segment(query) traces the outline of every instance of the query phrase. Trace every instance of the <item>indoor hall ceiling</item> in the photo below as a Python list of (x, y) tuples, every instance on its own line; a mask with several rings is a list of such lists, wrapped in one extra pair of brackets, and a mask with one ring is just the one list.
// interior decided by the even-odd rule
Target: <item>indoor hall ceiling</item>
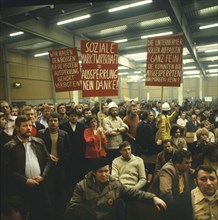
[[(128, 72), (128, 75), (133, 75), (136, 70), (141, 71), (141, 76), (145, 76), (146, 56), (146, 49), (147, 39), (141, 39), (141, 36), (161, 33), (166, 32), (173, 32), (172, 35), (183, 34), (185, 40), (183, 60), (184, 77), (197, 76), (199, 72), (205, 76), (214, 75), (218, 77), (218, 8), (218, 0), (154, 0), (147, 4), (110, 13), (108, 10), (112, 8), (134, 4), (141, 1), (71, 1), (46, 1), (40, 0), (35, 3), (32, 0), (30, 5), (29, 1), (1, 0), (0, 17), (0, 43), (3, 48), (32, 56), (39, 53), (43, 53), (55, 48), (60, 48), (76, 46), (80, 52), (80, 39), (103, 41), (114, 41), (123, 39), (127, 39), (127, 42), (119, 43), (120, 68), (119, 73)], [(89, 18), (61, 25), (57, 25), (58, 22), (86, 15), (89, 14)], [(199, 29), (200, 26), (210, 25), (215, 23), (215, 27), (207, 29)], [(22, 35), (11, 37), (8, 35), (18, 31), (23, 31)], [(43, 57), (48, 59), (48, 55)], [(212, 52), (204, 53), (209, 50)]]

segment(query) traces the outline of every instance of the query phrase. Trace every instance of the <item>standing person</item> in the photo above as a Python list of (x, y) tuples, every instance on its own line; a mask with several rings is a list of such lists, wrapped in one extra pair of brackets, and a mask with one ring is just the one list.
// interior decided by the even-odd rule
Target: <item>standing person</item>
[(124, 186), (129, 187), (127, 188), (141, 189), (145, 186), (146, 182), (146, 176), (144, 164), (143, 160), (139, 157), (132, 154), (131, 151), (131, 147), (129, 142), (125, 141), (120, 144), (119, 148), (121, 156), (120, 156), (116, 158), (112, 161), (112, 170), (111, 175), (116, 179), (120, 181)]
[(33, 124), (31, 136), (37, 136), (38, 130), (43, 129), (46, 127), (40, 123), (40, 122), (36, 120), (35, 113), (35, 111), (33, 107), (31, 106), (25, 106), (22, 110), (22, 115), (26, 115), (27, 118), (31, 119), (31, 120)]
[(9, 195), (15, 195), (20, 194), (23, 196), (27, 197), (30, 204), (30, 219), (48, 219), (53, 217), (49, 195), (46, 186), (46, 179), (49, 174), (51, 170), (51, 163), (50, 156), (47, 151), (44, 143), (42, 139), (31, 136), (32, 121), (25, 116), (21, 115), (16, 118), (15, 124), (16, 136), (12, 140), (5, 144), (2, 150), (2, 158), (5, 168), (7, 175), (3, 178), (7, 178), (7, 185), (4, 192), (6, 196)]
[(218, 219), (218, 179), (216, 170), (215, 170), (209, 166), (201, 165), (195, 169), (194, 181), (197, 186), (190, 192), (185, 193), (180, 196), (177, 201), (174, 208), (174, 217), (171, 219), (186, 220), (191, 220), (204, 219), (213, 220)]
[(107, 152), (107, 156), (108, 156), (111, 162), (115, 157), (119, 156), (119, 144), (122, 143), (124, 133), (129, 129), (128, 127), (122, 120), (118, 115), (118, 107), (115, 102), (110, 102), (108, 106), (108, 115), (107, 117), (103, 119), (103, 127), (105, 131), (108, 141), (108, 143), (106, 147)]
[(88, 120), (89, 128), (86, 128), (84, 131), (84, 136), (86, 143), (86, 148), (85, 152), (86, 164), (85, 173), (88, 173), (90, 170), (92, 166), (92, 162), (93, 164), (97, 158), (98, 159), (100, 157), (106, 157), (106, 153), (105, 149), (107, 142), (106, 134), (105, 133), (102, 127), (99, 126), (97, 117), (95, 116), (91, 116)]
[(58, 113), (54, 112), (49, 115), (48, 119), (48, 128), (40, 130), (39, 131), (37, 136), (43, 139), (45, 143), (46, 147), (48, 151), (55, 163), (53, 167), (52, 172), (50, 175), (49, 183), (49, 191), (51, 192), (52, 200), (54, 208), (55, 218), (60, 219), (63, 217), (67, 196), (67, 170), (69, 165), (69, 161), (71, 154), (71, 149), (69, 137), (67, 132), (60, 129), (59, 128), (60, 121)]
[(8, 142), (8, 141), (12, 139), (12, 137), (8, 135), (5, 131), (5, 129), (7, 125), (8, 122), (7, 121), (3, 112), (0, 112), (0, 141), (1, 139), (0, 143), (0, 147), (2, 148), (4, 144)]
[(69, 186), (74, 187), (76, 183), (84, 177), (85, 156), (85, 145), (84, 132), (85, 128), (83, 123), (78, 122), (78, 115), (79, 113), (75, 110), (77, 109), (70, 109), (68, 115), (69, 113), (69, 121), (64, 123), (60, 125), (60, 129), (61, 129), (67, 132), (69, 136), (71, 145), (71, 152), (72, 152), (70, 160), (69, 171), (69, 178), (70, 178), (69, 182)]
[(11, 110), (8, 102), (6, 101), (2, 101), (0, 104), (0, 111), (3, 112), (5, 117), (7, 121), (8, 122), (4, 131), (10, 136), (13, 136), (13, 134), (15, 126), (15, 120), (17, 116), (12, 116), (11, 114)]
[(155, 141), (156, 127), (154, 123), (154, 114), (153, 110), (146, 110), (142, 113), (142, 117), (136, 129), (136, 133), (137, 155), (139, 155), (144, 161), (146, 168), (148, 171), (149, 177), (149, 182), (152, 177), (155, 167), (156, 157), (158, 153), (162, 150), (161, 144), (162, 142), (161, 140)]
[(183, 139), (184, 132), (184, 128), (177, 125), (173, 125), (170, 131), (171, 138), (170, 140), (173, 147), (177, 149), (183, 149), (183, 148), (187, 149), (187, 144), (184, 138)]
[(162, 114), (160, 114), (157, 118), (157, 127), (158, 129), (156, 135), (156, 140), (160, 139), (161, 140), (170, 139), (171, 137), (170, 133), (171, 127), (171, 123), (175, 118), (178, 114), (178, 110), (179, 111), (177, 107), (174, 108), (177, 110), (175, 110), (169, 115), (171, 109), (168, 103), (166, 102), (162, 104)]
[(132, 153), (135, 153), (136, 144), (135, 140), (136, 134), (136, 128), (139, 122), (140, 121), (139, 116), (137, 112), (137, 105), (134, 103), (133, 103), (128, 106), (128, 108), (127, 115), (123, 118), (123, 122), (128, 125), (129, 129), (125, 134), (126, 140), (127, 141), (130, 143), (132, 149)]
[(44, 104), (43, 106), (42, 104), (41, 111), (41, 115), (38, 116), (37, 121), (41, 123), (46, 129), (48, 126), (47, 119), (51, 112), (50, 107), (48, 104)]
[(58, 103), (57, 109), (58, 115), (59, 113), (60, 120), (60, 124), (67, 122), (69, 118), (68, 117), (67, 112), (66, 114), (67, 109), (66, 111), (66, 105), (63, 103), (59, 104)]
[(191, 152), (187, 150), (182, 149), (175, 152), (171, 160), (166, 163), (160, 170), (154, 179), (151, 185), (148, 190), (150, 192), (154, 193), (162, 198), (166, 203), (168, 207), (167, 212), (168, 217), (171, 218), (173, 211), (173, 206), (178, 198), (180, 194), (190, 190), (192, 186), (191, 185), (191, 171), (190, 171), (192, 160)]
[(87, 128), (90, 126), (88, 122), (89, 118), (92, 116), (92, 112), (91, 112), (90, 108), (84, 108), (82, 114), (82, 116), (79, 120), (78, 118), (78, 122), (83, 123), (86, 129)]
[(89, 220), (93, 219), (98, 220), (109, 220), (124, 219), (125, 214), (120, 212), (120, 198), (125, 197), (131, 199), (135, 199), (141, 201), (151, 201), (157, 208), (159, 210), (162, 208), (166, 209), (166, 204), (160, 199), (153, 194), (146, 192), (141, 191), (134, 189), (129, 189), (124, 186), (118, 181), (113, 178), (110, 174), (110, 168), (109, 166), (110, 162), (105, 158), (99, 158), (96, 162), (92, 169), (81, 182), (78, 183), (74, 191), (66, 210), (68, 214), (73, 220), (82, 219)]

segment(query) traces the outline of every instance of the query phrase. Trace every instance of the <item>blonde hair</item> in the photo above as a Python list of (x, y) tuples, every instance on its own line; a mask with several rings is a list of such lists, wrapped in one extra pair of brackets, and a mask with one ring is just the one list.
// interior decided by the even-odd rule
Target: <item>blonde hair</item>
[(197, 130), (196, 133), (197, 140), (199, 140), (201, 135), (204, 134), (208, 135), (206, 136), (209, 137), (209, 133), (207, 129), (205, 128), (201, 128)]

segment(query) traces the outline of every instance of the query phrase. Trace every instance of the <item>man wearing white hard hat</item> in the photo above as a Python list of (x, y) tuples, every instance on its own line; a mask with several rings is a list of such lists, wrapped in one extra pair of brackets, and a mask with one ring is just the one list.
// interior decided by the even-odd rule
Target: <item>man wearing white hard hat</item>
[(160, 140), (164, 141), (162, 140), (170, 139), (171, 135), (170, 136), (171, 122), (178, 114), (179, 110), (176, 106), (176, 110), (172, 112), (173, 113), (169, 115), (170, 109), (171, 111), (170, 105), (166, 102), (162, 104), (161, 114), (158, 116), (157, 120), (157, 124), (158, 130), (156, 134), (156, 140), (160, 139)]
[(118, 107), (116, 103), (112, 102), (111, 101), (108, 105), (108, 115), (107, 117), (103, 119), (103, 127), (105, 131), (108, 141), (108, 143), (106, 147), (107, 153), (107, 155), (110, 161), (112, 162), (112, 160), (120, 155), (119, 150), (119, 145), (123, 142), (123, 138), (122, 135), (129, 129), (128, 127), (118, 115)]

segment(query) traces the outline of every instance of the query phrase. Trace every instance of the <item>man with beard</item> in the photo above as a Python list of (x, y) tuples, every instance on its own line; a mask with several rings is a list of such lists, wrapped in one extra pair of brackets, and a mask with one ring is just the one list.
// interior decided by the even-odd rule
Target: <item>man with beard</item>
[(5, 198), (9, 195), (21, 195), (27, 198), (30, 205), (30, 219), (48, 219), (52, 218), (52, 215), (50, 207), (50, 201), (46, 187), (46, 178), (50, 172), (51, 166), (51, 162), (50, 157), (47, 151), (44, 143), (42, 139), (31, 136), (32, 128), (32, 120), (25, 116), (21, 115), (16, 118), (15, 122), (16, 136), (10, 141), (3, 146), (2, 151), (2, 162), (4, 166), (6, 175), (4, 177), (7, 184), (4, 190)]
[(135, 140), (136, 132), (136, 128), (139, 122), (140, 121), (139, 116), (137, 112), (137, 105), (135, 103), (131, 103), (128, 108), (127, 115), (123, 118), (123, 122), (128, 125), (129, 129), (125, 134), (126, 138), (124, 139), (129, 142), (131, 146), (131, 150), (133, 154), (135, 154), (135, 150), (136, 144)]
[(108, 115), (107, 117), (103, 119), (103, 127), (105, 131), (108, 141), (108, 143), (106, 147), (107, 153), (108, 159), (109, 157), (110, 162), (112, 162), (112, 160), (120, 155), (119, 150), (119, 146), (123, 141), (123, 134), (130, 129), (128, 127), (118, 115), (118, 107), (115, 102), (110, 102), (108, 106)]
[(216, 170), (215, 170), (209, 166), (204, 165), (200, 165), (195, 171), (195, 179), (194, 179), (196, 186), (192, 191), (181, 195), (176, 204), (174, 213), (175, 217), (171, 219), (176, 219), (197, 220), (202, 219), (213, 220), (218, 219), (218, 180)]

